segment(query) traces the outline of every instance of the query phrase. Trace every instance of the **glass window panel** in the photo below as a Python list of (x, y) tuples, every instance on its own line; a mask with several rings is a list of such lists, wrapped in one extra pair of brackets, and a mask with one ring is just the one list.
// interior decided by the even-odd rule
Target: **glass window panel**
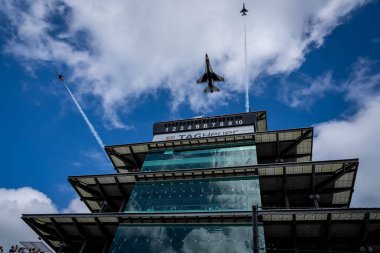
[(256, 165), (257, 163), (256, 147), (254, 143), (244, 146), (232, 146), (220, 145), (206, 146), (202, 148), (193, 149), (189, 148), (179, 148), (162, 151), (152, 151), (148, 153), (143, 164), (142, 171), (152, 171), (175, 170), (197, 169), (204, 168), (236, 167), (250, 165)]
[(253, 204), (261, 205), (259, 182), (258, 176), (242, 177), (233, 178), (211, 179), (181, 180), (170, 180), (150, 182), (137, 182), (132, 193), (124, 212), (160, 212), (165, 211), (169, 212), (188, 211), (222, 211), (226, 210), (231, 211), (247, 211), (251, 210)]
[[(135, 253), (176, 252), (196, 253), (197, 252), (224, 253), (239, 252), (237, 253), (253, 252), (252, 239), (253, 241), (252, 227), (244, 225), (181, 225), (153, 226), (120, 225), (117, 230), (108, 253), (127, 253), (131, 252)], [(260, 253), (265, 253), (264, 230), (262, 225), (259, 225), (259, 243)]]

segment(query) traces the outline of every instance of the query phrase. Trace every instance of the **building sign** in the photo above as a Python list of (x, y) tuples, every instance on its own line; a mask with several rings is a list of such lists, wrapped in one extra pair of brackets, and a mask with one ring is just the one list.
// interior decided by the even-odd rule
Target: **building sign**
[(159, 134), (154, 135), (153, 141), (161, 141), (178, 140), (182, 140), (198, 138), (202, 138), (215, 137), (229, 135), (233, 135), (249, 133), (254, 133), (255, 129), (254, 125), (248, 125), (244, 126), (240, 126), (223, 128), (200, 130), (178, 132)]
[(162, 122), (154, 124), (153, 131), (153, 135), (162, 134), (168, 134), (173, 133), (194, 131), (198, 132), (202, 130), (211, 130), (206, 132), (211, 132), (215, 133), (214, 129), (238, 127), (250, 125), (255, 125), (257, 121), (257, 116), (255, 112), (246, 113), (220, 116), (201, 118), (195, 118), (191, 119), (168, 122)]

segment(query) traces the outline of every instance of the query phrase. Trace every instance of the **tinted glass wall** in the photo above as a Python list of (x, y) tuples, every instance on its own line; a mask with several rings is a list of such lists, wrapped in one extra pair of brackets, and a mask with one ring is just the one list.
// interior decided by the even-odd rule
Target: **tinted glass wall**
[[(165, 213), (180, 212), (210, 212), (233, 211), (252, 211), (252, 205), (261, 206), (259, 180), (257, 176), (247, 177), (229, 177), (185, 180), (171, 179), (142, 182), (136, 182), (127, 205), (124, 211), (128, 213), (148, 213), (161, 212)], [(154, 252), (183, 252), (187, 253), (198, 252), (222, 253), (243, 252), (253, 252), (252, 240), (253, 229), (251, 225), (244, 226), (235, 224), (207, 225), (163, 225), (159, 226), (153, 225), (141, 226), (123, 225), (119, 226), (109, 251), (109, 253), (130, 252), (136, 253), (141, 252), (147, 253)], [(242, 143), (234, 145), (217, 145), (204, 147), (167, 149), (163, 151), (154, 151), (147, 154), (141, 171), (187, 170), (209, 168), (235, 167), (257, 165), (256, 147), (254, 143)], [(259, 238), (262, 243), (260, 252), (265, 252), (263, 227), (259, 227)]]
[(251, 176), (242, 178), (238, 177), (215, 179), (176, 180), (171, 180), (148, 182), (141, 183), (137, 182), (135, 185), (129, 201), (124, 212), (168, 212), (191, 211), (247, 211), (252, 210), (252, 205), (256, 205), (261, 206), (259, 180), (257, 176)]
[[(253, 249), (252, 244), (253, 238), (251, 226), (228, 225), (221, 225), (178, 225), (156, 226), (141, 226), (123, 225), (119, 226), (112, 243), (109, 253), (163, 253), (161, 252), (170, 253), (178, 252), (185, 253), (229, 253), (233, 252), (244, 253), (252, 253)], [(259, 239), (263, 238), (264, 235), (262, 227), (259, 227)], [(265, 251), (265, 245), (261, 245), (260, 253)]]
[(148, 153), (144, 162), (142, 169), (142, 171), (151, 171), (174, 170), (196, 169), (203, 168), (210, 168), (231, 167), (251, 165), (257, 165), (256, 147), (254, 143), (250, 143), (242, 146), (222, 146), (220, 145), (210, 146), (194, 149), (183, 149), (179, 148), (175, 149), (167, 149), (164, 151), (156, 151)]

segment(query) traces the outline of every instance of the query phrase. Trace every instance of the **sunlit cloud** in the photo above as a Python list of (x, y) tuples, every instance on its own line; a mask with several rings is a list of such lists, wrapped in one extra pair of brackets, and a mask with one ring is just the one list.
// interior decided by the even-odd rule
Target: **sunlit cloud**
[[(27, 65), (43, 63), (47, 66), (66, 66), (71, 74), (68, 79), (73, 85), (77, 96), (91, 96), (99, 102), (106, 127), (115, 128), (128, 128), (128, 122), (124, 122), (120, 116), (132, 110), (150, 96), (156, 97), (159, 91), (169, 91), (168, 108), (174, 112), (180, 107), (185, 105), (195, 112), (207, 112), (218, 106), (228, 106), (229, 101), (241, 96), (243, 105), (244, 77), (243, 21), (239, 13), (241, 3), (228, 1), (210, 1), (170, 2), (165, 0), (140, 2), (128, 1), (105, 2), (92, 0), (84, 2), (71, 0), (64, 0), (55, 2), (47, 0), (25, 1), (12, 1), (0, 0), (4, 16), (9, 20), (8, 32), (12, 34), (3, 49), (7, 53), (11, 54)], [(252, 82), (259, 75), (287, 74), (297, 69), (303, 62), (307, 53), (323, 44), (324, 38), (354, 10), (367, 2), (363, 0), (351, 1), (338, 0), (334, 1), (313, 0), (304, 5), (299, 1), (255, 1), (245, 5), (250, 11), (247, 17), (248, 55), (249, 76)], [(222, 93), (210, 95), (204, 95), (200, 86), (195, 84), (195, 80), (203, 69), (204, 55), (206, 51), (210, 56), (214, 69), (225, 76), (226, 82), (221, 85)]]

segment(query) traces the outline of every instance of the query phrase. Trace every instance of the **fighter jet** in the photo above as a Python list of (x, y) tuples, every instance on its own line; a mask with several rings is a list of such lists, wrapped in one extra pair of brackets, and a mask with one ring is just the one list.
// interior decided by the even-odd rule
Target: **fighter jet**
[(60, 73), (57, 71), (58, 78), (60, 81), (64, 81), (64, 76)]
[(220, 82), (224, 81), (224, 77), (220, 76), (213, 72), (209, 59), (207, 54), (206, 53), (205, 60), (205, 65), (206, 63), (205, 69), (205, 73), (198, 79), (197, 80), (197, 84), (203, 83), (207, 83), (209, 85), (204, 89), (204, 93), (208, 93), (208, 92), (212, 93), (215, 92), (219, 92), (220, 90), (218, 87), (214, 86), (214, 82)]
[(242, 13), (242, 16), (246, 16), (247, 14), (245, 13), (249, 11), (245, 8), (245, 4), (243, 2), (243, 9), (239, 12)]

